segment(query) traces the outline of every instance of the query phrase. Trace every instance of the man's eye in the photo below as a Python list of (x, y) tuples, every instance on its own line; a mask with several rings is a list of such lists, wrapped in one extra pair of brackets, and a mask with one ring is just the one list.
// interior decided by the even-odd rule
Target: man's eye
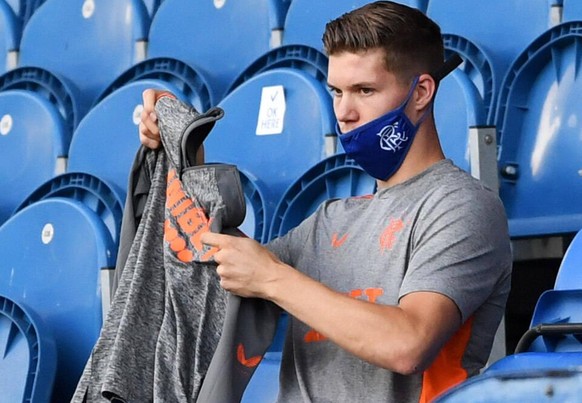
[(371, 88), (361, 88), (360, 91), (362, 94), (367, 95), (371, 94), (375, 91)]
[(331, 96), (337, 97), (342, 95), (341, 91), (336, 88), (329, 87), (329, 92), (333, 95)]

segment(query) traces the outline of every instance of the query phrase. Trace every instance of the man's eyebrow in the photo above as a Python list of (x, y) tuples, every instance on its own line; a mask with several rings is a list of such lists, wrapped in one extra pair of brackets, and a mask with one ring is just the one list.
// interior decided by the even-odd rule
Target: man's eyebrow
[[(348, 86), (347, 88), (351, 90), (355, 90), (363, 88), (372, 88), (378, 85), (372, 82), (358, 82), (360, 83), (355, 83)], [(336, 86), (331, 83), (327, 82), (327, 86), (331, 88), (337, 88)]]

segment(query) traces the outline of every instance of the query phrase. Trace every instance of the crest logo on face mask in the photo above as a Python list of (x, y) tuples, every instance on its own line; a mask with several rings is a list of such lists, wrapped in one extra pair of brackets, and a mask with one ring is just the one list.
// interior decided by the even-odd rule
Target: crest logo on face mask
[(405, 132), (399, 130), (399, 122), (395, 122), (394, 124), (388, 125), (382, 128), (377, 134), (380, 138), (380, 146), (383, 150), (390, 151), (394, 152), (401, 149), (403, 145), (408, 139)]

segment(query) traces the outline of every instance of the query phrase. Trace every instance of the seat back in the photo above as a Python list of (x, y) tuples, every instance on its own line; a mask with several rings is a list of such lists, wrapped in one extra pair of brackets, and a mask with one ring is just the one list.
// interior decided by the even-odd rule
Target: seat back
[(56, 370), (57, 359), (55, 343), (49, 328), (45, 324), (34, 312), (11, 299), (0, 295), (0, 341), (2, 346), (2, 353), (0, 361), (0, 392), (4, 398), (11, 401), (32, 402), (50, 402)]
[(57, 371), (53, 391), (54, 401), (66, 401), (70, 399), (89, 355), (99, 335), (102, 323), (102, 314), (100, 274), (101, 269), (113, 266), (115, 246), (107, 228), (97, 213), (80, 201), (66, 198), (56, 197), (36, 202), (24, 208), (13, 216), (0, 227), (0, 242), (3, 252), (0, 262), (0, 293), (17, 302), (25, 304), (41, 318), (53, 334), (57, 351)]
[(562, 260), (557, 276), (554, 288), (559, 290), (574, 289), (582, 289), (582, 230), (580, 230), (571, 242)]
[(211, 88), (211, 99), (214, 105), (221, 100), (230, 84), (246, 66), (271, 48), (271, 33), (277, 26), (278, 13), (273, 13), (273, 8), (282, 2), (271, 0), (223, 1), (213, 1), (207, 0), (194, 3), (188, 0), (165, 0), (158, 9), (152, 22), (149, 37), (148, 58), (168, 57), (180, 60), (191, 66), (207, 78)]
[(291, 69), (279, 68), (264, 72), (246, 81), (227, 96), (219, 105), (225, 112), (224, 118), (218, 121), (211, 134), (205, 141), (206, 160), (210, 162), (222, 162), (235, 164), (250, 178), (257, 178), (256, 186), (263, 190), (268, 221), (276, 204), (288, 186), (294, 181), (310, 166), (321, 160), (325, 155), (325, 136), (334, 132), (335, 119), (333, 115), (330, 95), (315, 78), (304, 72)]
[[(482, 402), (501, 403), (526, 401), (530, 402), (559, 401), (576, 401), (582, 393), (582, 371), (575, 366), (580, 364), (581, 357), (573, 358), (556, 357), (559, 363), (567, 362), (574, 363), (570, 366), (559, 365), (555, 366), (548, 365), (540, 368), (533, 366), (526, 368), (509, 368), (503, 371), (487, 371), (482, 375), (474, 377), (447, 391), (435, 399), (434, 403), (456, 403), (481, 401)], [(548, 396), (548, 391), (551, 391), (551, 396)], [(536, 362), (536, 359), (529, 362)], [(548, 361), (552, 359), (548, 357)]]
[[(346, 13), (371, 2), (368, 0), (335, 0), (331, 2), (324, 0), (293, 0), (287, 12), (285, 23), (283, 38), (283, 44), (287, 45), (298, 44), (306, 45), (314, 48), (323, 51), (322, 36), (324, 32), (326, 23)], [(417, 8), (423, 11), (426, 10), (427, 0), (397, 0), (396, 2)]]
[(180, 90), (176, 87), (160, 80), (145, 79), (132, 82), (118, 89), (105, 98), (91, 109), (78, 126), (73, 136), (69, 152), (68, 172), (84, 172), (98, 177), (112, 184), (120, 198), (125, 200), (130, 170), (140, 144), (138, 133), (138, 127), (143, 109), (142, 100), (142, 94), (145, 89), (156, 88), (169, 91), (181, 97)]
[[(547, 0), (492, 0), (485, 3), (478, 0), (430, 0), (426, 14), (441, 27), (447, 48), (460, 53), (472, 69), (471, 75), (477, 87), (481, 89), (481, 81), (491, 79), (493, 88), (485, 88), (482, 94), (489, 113), (488, 119), (490, 124), (494, 119), (496, 97), (509, 66), (528, 44), (548, 29), (551, 24), (550, 9)], [(446, 37), (452, 34), (463, 41), (447, 41)], [(507, 40), (507, 33), (511, 33), (511, 40)]]
[(101, 94), (97, 99), (96, 104), (100, 102), (115, 91), (131, 83), (143, 80), (150, 80), (151, 88), (167, 89), (169, 85), (176, 93), (175, 95), (186, 101), (200, 111), (207, 111), (212, 105), (210, 85), (205, 78), (196, 70), (187, 64), (179, 60), (171, 58), (150, 58), (133, 66), (116, 78)]
[(337, 154), (315, 164), (305, 172), (288, 188), (278, 204), (273, 217), (270, 233), (270, 239), (282, 236), (299, 224), (316, 210), (321, 203), (331, 198), (338, 198), (371, 195), (375, 188), (375, 180), (353, 161), (344, 154)]
[(563, 22), (574, 21), (582, 21), (582, 3), (577, 0), (563, 0), (563, 11), (562, 20)]
[(150, 21), (144, 3), (140, 0), (51, 0), (45, 2), (34, 13), (24, 28), (20, 48), (20, 65), (42, 67), (71, 81), (79, 90), (81, 96), (78, 100), (80, 111), (84, 115), (101, 91), (126, 69), (145, 58), (145, 43)]
[(482, 98), (474, 84), (464, 71), (457, 69), (441, 81), (434, 104), (435, 123), (439, 133), (439, 137), (445, 156), (451, 159), (462, 169), (469, 171), (471, 166), (469, 144), (469, 127), (486, 125), (486, 109)]
[(0, 92), (0, 187), (2, 191), (0, 198), (0, 223), (4, 222), (13, 212), (16, 208), (32, 191), (43, 183), (64, 171), (65, 159), (70, 138), (61, 115), (57, 111), (54, 105), (37, 93), (23, 90), (6, 90)]
[(549, 30), (533, 42), (512, 64), (500, 94), (496, 120), (500, 146), (499, 161), (502, 178), (500, 186), (500, 195), (505, 205), (509, 220), (510, 233), (513, 237), (576, 233), (582, 226), (582, 187), (577, 185), (580, 181), (579, 151), (582, 147), (582, 138), (580, 134), (580, 124), (582, 113), (577, 105), (582, 86), (582, 78), (577, 72), (582, 54), (578, 44), (582, 37), (582, 21), (564, 23)]

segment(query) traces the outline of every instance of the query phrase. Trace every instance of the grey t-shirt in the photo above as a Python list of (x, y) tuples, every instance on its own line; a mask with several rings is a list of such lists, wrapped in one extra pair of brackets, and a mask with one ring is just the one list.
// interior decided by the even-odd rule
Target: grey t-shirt
[(327, 201), (311, 216), (285, 236), (270, 243), (269, 248), (285, 262), (333, 289), (356, 298), (380, 304), (397, 305), (400, 298), (412, 292), (429, 291), (445, 295), (455, 302), (462, 316), (463, 327), (443, 349), (431, 368), (421, 374), (405, 376), (371, 365), (340, 348), (295, 318), (290, 320), (283, 356), (279, 402), (381, 401), (394, 402), (415, 402), (433, 397), (454, 382), (478, 373), (487, 361), (495, 332), (503, 314), (510, 287), (511, 255), (506, 216), (499, 197), (446, 159), (407, 181), (379, 191), (372, 196)]

